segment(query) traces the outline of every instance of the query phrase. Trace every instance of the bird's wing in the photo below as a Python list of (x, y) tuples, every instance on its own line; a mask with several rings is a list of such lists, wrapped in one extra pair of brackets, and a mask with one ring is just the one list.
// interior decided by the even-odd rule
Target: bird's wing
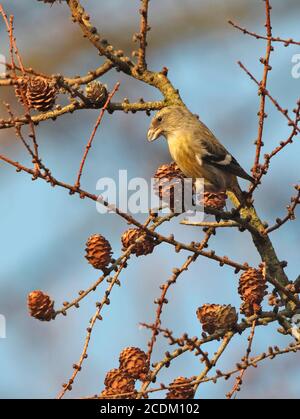
[(209, 164), (222, 170), (230, 173), (234, 175), (247, 180), (253, 183), (255, 182), (254, 178), (247, 174), (244, 169), (243, 169), (232, 155), (228, 153), (220, 155), (213, 154), (215, 155), (207, 154), (201, 158), (203, 159), (202, 160)]
[(197, 134), (203, 134), (198, 136), (199, 152), (198, 160), (206, 163), (239, 177), (247, 180), (253, 183), (255, 182), (254, 178), (247, 174), (237, 161), (215, 137), (209, 129), (202, 123), (202, 129)]

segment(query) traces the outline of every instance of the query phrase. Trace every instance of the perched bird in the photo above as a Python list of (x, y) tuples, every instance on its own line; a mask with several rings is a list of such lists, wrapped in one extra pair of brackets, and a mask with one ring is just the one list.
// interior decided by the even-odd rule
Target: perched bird
[(153, 141), (162, 135), (167, 139), (170, 153), (172, 157), (186, 177), (195, 179), (204, 178), (204, 191), (209, 192), (232, 191), (242, 204), (243, 202), (243, 194), (237, 181), (237, 177), (245, 179), (253, 183), (254, 179), (246, 173), (236, 160), (216, 138), (206, 125), (200, 121), (196, 115), (192, 114), (189, 110), (182, 106), (168, 106), (157, 112), (151, 122), (148, 132), (148, 140)]

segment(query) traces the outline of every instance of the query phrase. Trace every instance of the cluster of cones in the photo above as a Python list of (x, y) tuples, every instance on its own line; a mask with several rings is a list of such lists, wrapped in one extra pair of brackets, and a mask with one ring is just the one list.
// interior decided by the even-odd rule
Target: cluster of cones
[(128, 347), (123, 349), (119, 357), (119, 368), (110, 370), (106, 375), (104, 382), (105, 388), (101, 393), (99, 397), (104, 398), (131, 399), (135, 398), (137, 393), (135, 389), (135, 385), (137, 380), (143, 381), (147, 379), (149, 372), (149, 364), (147, 354), (139, 348), (135, 347)]
[[(90, 236), (86, 244), (86, 258), (91, 265), (96, 269), (100, 269), (104, 270), (112, 261), (112, 251), (110, 243), (100, 234), (95, 234)], [(153, 252), (155, 245), (155, 241), (153, 237), (137, 228), (130, 228), (123, 233), (121, 237), (122, 247), (123, 245), (123, 251), (130, 249), (131, 253), (137, 256), (147, 255)]]
[[(105, 270), (109, 264), (113, 262), (112, 255), (112, 249), (108, 240), (103, 236), (99, 234), (95, 234), (90, 236), (86, 244), (86, 254), (85, 256), (89, 263), (96, 269)], [(155, 242), (153, 238), (137, 228), (131, 228), (124, 232), (121, 238), (124, 251), (130, 248), (131, 253), (137, 256), (151, 254), (155, 246)], [(51, 321), (55, 316), (54, 303), (47, 294), (40, 290), (33, 290), (28, 296), (28, 303), (29, 311), (31, 316), (43, 321)]]
[[(185, 204), (183, 201), (184, 194), (183, 193), (185, 187), (188, 187), (184, 182), (185, 177), (184, 175), (175, 162), (161, 165), (154, 174), (154, 192), (160, 199), (164, 203), (175, 213), (177, 208), (183, 212), (185, 209)], [(226, 204), (227, 195), (223, 190), (217, 193), (209, 192), (204, 192), (200, 202), (204, 207), (208, 207), (220, 210), (224, 208)], [(192, 192), (195, 192), (195, 185), (192, 185)]]
[[(150, 378), (149, 362), (146, 354), (140, 348), (134, 347), (127, 347), (120, 353), (119, 360), (119, 368), (110, 370), (106, 375), (104, 382), (105, 388), (100, 394), (99, 397), (105, 399), (134, 399), (138, 395), (135, 387), (137, 379), (142, 382)], [(192, 399), (194, 396), (194, 391), (193, 386), (191, 383), (192, 380), (184, 377), (178, 377), (169, 385), (169, 389), (166, 395), (166, 399)]]
[[(248, 317), (249, 317), (257, 313), (261, 310), (261, 304), (266, 293), (266, 280), (260, 269), (248, 268), (240, 277), (238, 291), (242, 300), (240, 311)], [(230, 330), (234, 330), (238, 320), (238, 316), (235, 308), (230, 305), (206, 304), (198, 308), (197, 312), (197, 316), (202, 325), (203, 330), (209, 334), (223, 334)]]
[[(57, 96), (59, 92), (59, 88), (56, 81), (52, 79), (39, 76), (23, 76), (18, 78), (18, 83), (15, 89), (15, 94), (20, 103), (25, 104), (31, 109), (33, 109), (42, 112), (50, 111), (55, 104)], [(108, 93), (105, 85), (97, 81), (94, 81), (86, 85), (86, 98), (94, 105), (101, 108), (105, 103), (108, 97)]]
[(181, 377), (177, 377), (169, 386), (169, 389), (166, 395), (166, 399), (193, 399), (195, 391), (193, 386), (191, 382), (193, 380), (192, 379), (180, 376)]

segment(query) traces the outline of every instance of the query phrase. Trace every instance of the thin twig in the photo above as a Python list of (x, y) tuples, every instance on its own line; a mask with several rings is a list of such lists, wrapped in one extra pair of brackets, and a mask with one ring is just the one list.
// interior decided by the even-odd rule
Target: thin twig
[(74, 186), (76, 189), (80, 188), (80, 182), (85, 162), (92, 144), (93, 140), (95, 137), (97, 130), (101, 123), (104, 114), (112, 98), (119, 88), (120, 84), (121, 83), (117, 82), (114, 87), (111, 93), (109, 94), (107, 99), (102, 109), (101, 110), (94, 127), (90, 137), (87, 144), (80, 164), (76, 181)]
[(279, 228), (288, 221), (291, 220), (295, 220), (295, 211), (296, 207), (300, 204), (300, 185), (296, 185), (295, 188), (297, 191), (297, 195), (291, 198), (291, 200), (292, 204), (287, 206), (287, 215), (283, 218), (282, 219), (278, 218), (277, 217), (276, 222), (273, 226), (269, 227), (266, 231), (266, 235), (278, 229)]
[[(87, 109), (95, 109), (94, 105), (81, 102), (75, 100), (67, 105), (63, 106), (64, 107), (59, 106), (55, 109), (45, 112), (40, 113), (31, 117), (31, 121), (36, 125), (40, 123), (51, 119), (55, 122), (58, 117), (68, 114), (73, 114), (75, 111)], [(126, 100), (122, 102), (116, 102), (118, 103), (111, 102), (107, 109), (109, 113), (113, 113), (115, 111), (122, 111), (127, 113), (130, 112), (134, 113), (139, 112), (148, 112), (158, 110), (163, 108), (167, 104), (163, 101), (155, 101), (151, 102), (147, 101), (137, 102), (128, 103)], [(17, 123), (24, 125), (28, 124), (30, 122), (26, 116), (19, 116), (12, 121), (11, 119), (7, 120), (0, 119), (0, 129), (5, 129), (13, 127)]]
[(251, 196), (256, 188), (257, 188), (263, 176), (267, 174), (269, 169), (271, 160), (289, 144), (293, 143), (294, 137), (298, 135), (297, 127), (298, 127), (300, 120), (300, 100), (298, 100), (297, 107), (293, 111), (295, 114), (295, 124), (292, 129), (291, 133), (286, 140), (279, 142), (281, 143), (270, 152), (264, 155), (264, 159), (265, 159), (264, 163), (260, 168), (260, 173), (256, 177), (256, 182), (250, 186), (248, 194)]
[(204, 370), (198, 375), (195, 381), (197, 382), (193, 385), (194, 390), (195, 394), (197, 390), (200, 383), (203, 378), (205, 378), (210, 370), (214, 367), (215, 367), (219, 359), (229, 344), (235, 333), (230, 331), (226, 333), (221, 344), (216, 352), (214, 356), (210, 361), (210, 364), (205, 366)]
[(148, 23), (148, 12), (149, 0), (141, 0), (142, 4), (140, 9), (139, 11), (141, 15), (140, 26), (140, 31), (139, 35), (140, 45), (138, 52), (138, 64), (137, 62), (138, 71), (142, 72), (147, 68), (146, 59), (147, 36), (147, 31), (149, 30)]
[(236, 227), (240, 227), (240, 226), (237, 222), (233, 221), (213, 222), (195, 222), (185, 219), (180, 222), (180, 224), (191, 226), (194, 226), (210, 228), (212, 227), (215, 228), (219, 228)]
[[(297, 130), (295, 131), (300, 132), (300, 128), (297, 125), (291, 118), (289, 115), (288, 110), (281, 107), (277, 100), (271, 95), (267, 89), (265, 89), (264, 92), (265, 96), (267, 96), (280, 113), (287, 119), (289, 124), (288, 125), (292, 126)], [(238, 64), (245, 72), (250, 78), (259, 87), (259, 91), (261, 94), (262, 89), (260, 85), (260, 83), (254, 76), (245, 66), (242, 62), (238, 61)]]
[[(183, 272), (188, 270), (190, 264), (196, 261), (199, 255), (194, 255), (188, 257), (182, 266), (178, 270), (177, 268), (173, 270), (173, 274), (171, 278), (167, 282), (161, 286), (162, 292), (159, 298), (154, 301), (158, 306), (156, 312), (156, 316), (155, 321), (153, 325), (152, 334), (150, 341), (148, 343), (148, 351), (147, 355), (150, 364), (151, 360), (151, 357), (160, 325), (161, 325), (161, 317), (164, 305), (168, 302), (166, 298), (167, 293), (171, 285), (175, 284), (178, 278)], [(198, 249), (201, 250), (206, 247), (210, 238), (213, 233), (213, 229), (210, 229), (206, 234), (204, 238), (200, 244), (199, 243)]]
[(256, 38), (256, 39), (267, 40), (274, 42), (284, 43), (284, 46), (295, 45), (300, 45), (300, 41), (296, 41), (291, 38), (287, 39), (285, 39), (278, 37), (268, 36), (258, 34), (247, 29), (239, 25), (231, 20), (229, 20), (228, 23), (235, 28), (246, 34)]
[(272, 44), (271, 39), (272, 35), (271, 20), (270, 12), (271, 8), (269, 0), (265, 0), (266, 16), (266, 22), (265, 26), (268, 39), (267, 42), (265, 57), (260, 60), (264, 66), (263, 75), (262, 79), (260, 83), (260, 90), (259, 92), (261, 96), (260, 102), (259, 113), (258, 112), (259, 117), (258, 132), (257, 138), (255, 143), (256, 145), (256, 150), (254, 164), (252, 170), (254, 177), (258, 172), (258, 168), (259, 166), (261, 149), (263, 146), (263, 134), (265, 118), (267, 117), (265, 110), (266, 96), (265, 91), (267, 86), (268, 74), (272, 68), (269, 63), (272, 49)]
[(244, 362), (245, 367), (241, 369), (240, 373), (236, 379), (235, 383), (232, 389), (229, 393), (225, 394), (227, 399), (231, 399), (236, 392), (240, 391), (240, 388), (243, 382), (243, 378), (247, 368), (248, 368), (249, 364), (249, 358), (251, 353), (252, 347), (255, 331), (256, 324), (256, 320), (254, 320), (251, 329), (250, 334), (248, 338), (248, 344), (245, 357), (241, 360)]
[(97, 303), (97, 309), (95, 313), (91, 319), (88, 327), (84, 345), (83, 349), (78, 362), (73, 365), (74, 370), (70, 379), (67, 384), (63, 384), (63, 388), (57, 397), (59, 399), (61, 399), (67, 391), (72, 389), (72, 386), (77, 375), (81, 369), (83, 362), (87, 357), (87, 352), (92, 333), (95, 324), (97, 320), (102, 320), (102, 317), (100, 315), (102, 309), (104, 305), (109, 304), (109, 296), (114, 285), (118, 282), (118, 278), (126, 263), (126, 260), (124, 260), (118, 269), (104, 294), (104, 296), (100, 303)]

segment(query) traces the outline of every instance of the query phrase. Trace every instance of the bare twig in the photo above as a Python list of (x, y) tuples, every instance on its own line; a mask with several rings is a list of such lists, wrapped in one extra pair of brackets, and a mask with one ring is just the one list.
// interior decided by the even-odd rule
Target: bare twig
[(240, 373), (236, 379), (235, 383), (232, 389), (229, 393), (225, 394), (227, 399), (231, 399), (236, 392), (240, 391), (240, 388), (243, 382), (243, 378), (247, 368), (248, 368), (249, 364), (249, 359), (252, 348), (253, 341), (254, 337), (256, 324), (256, 320), (254, 320), (251, 329), (250, 334), (248, 338), (248, 344), (246, 354), (244, 358), (242, 360), (244, 363), (245, 367), (241, 369)]
[(78, 172), (77, 178), (75, 184), (75, 188), (80, 188), (80, 182), (85, 162), (90, 149), (92, 145), (93, 140), (96, 134), (97, 130), (101, 123), (104, 114), (112, 98), (116, 92), (119, 88), (120, 84), (121, 83), (117, 82), (114, 87), (112, 91), (108, 96), (106, 102), (101, 110), (89, 139), (82, 158)]
[(296, 207), (300, 204), (300, 185), (296, 185), (295, 188), (297, 192), (297, 195), (291, 198), (291, 204), (287, 206), (287, 215), (283, 218), (282, 219), (278, 218), (276, 220), (276, 224), (270, 227), (266, 230), (267, 235), (268, 234), (278, 229), (279, 228), (288, 221), (291, 220), (295, 220), (295, 211)]
[(195, 381), (197, 382), (194, 385), (194, 390), (195, 394), (201, 381), (202, 380), (206, 377), (209, 371), (214, 367), (215, 367), (219, 359), (229, 344), (234, 335), (234, 332), (228, 332), (224, 337), (222, 342), (215, 354), (213, 358), (210, 360), (210, 364), (206, 365), (206, 366), (202, 372), (198, 375)]
[[(297, 130), (295, 131), (300, 132), (300, 128), (297, 125), (291, 118), (289, 115), (288, 110), (281, 107), (277, 100), (271, 95), (267, 89), (265, 89), (264, 92), (265, 96), (267, 96), (280, 113), (288, 120), (288, 125), (292, 126)], [(259, 91), (261, 94), (262, 88), (260, 85), (260, 83), (246, 67), (239, 61), (238, 60), (238, 65), (242, 68), (251, 79), (251, 80), (255, 82), (259, 88)]]
[(234, 221), (213, 222), (198, 222), (187, 220), (185, 219), (180, 222), (181, 224), (191, 226), (205, 227), (210, 228), (210, 227), (217, 228), (237, 227), (241, 226), (236, 222)]
[[(161, 286), (162, 292), (159, 298), (154, 301), (158, 306), (156, 312), (156, 318), (152, 330), (152, 335), (150, 340), (148, 343), (148, 357), (150, 363), (151, 357), (156, 340), (156, 337), (158, 333), (158, 329), (161, 324), (161, 315), (163, 310), (163, 306), (169, 301), (166, 298), (167, 293), (171, 285), (175, 284), (178, 278), (183, 272), (188, 270), (190, 264), (196, 261), (199, 255), (192, 255), (194, 256), (189, 256), (181, 267), (180, 269), (176, 268), (173, 270), (173, 274), (171, 278), (167, 282)], [(213, 233), (213, 229), (210, 229), (206, 234), (204, 238), (198, 247), (198, 250), (201, 250), (206, 247), (210, 238)]]
[(256, 145), (256, 150), (254, 164), (252, 170), (254, 177), (258, 172), (258, 165), (259, 167), (261, 149), (263, 145), (263, 138), (264, 122), (266, 117), (265, 108), (266, 97), (265, 91), (267, 86), (268, 74), (272, 68), (269, 63), (272, 49), (273, 49), (271, 41), (272, 33), (271, 22), (271, 18), (270, 14), (271, 8), (269, 0), (265, 0), (266, 16), (266, 30), (268, 39), (267, 42), (265, 57), (260, 59), (264, 66), (263, 76), (260, 84), (260, 88), (259, 92), (261, 96), (260, 103), (259, 114), (258, 112), (259, 117), (258, 132), (257, 138), (255, 143)]
[(63, 389), (59, 394), (57, 398), (61, 399), (67, 391), (72, 389), (72, 386), (77, 375), (81, 369), (83, 362), (87, 357), (87, 352), (92, 333), (95, 324), (97, 320), (103, 320), (100, 314), (102, 309), (104, 305), (109, 304), (109, 296), (114, 286), (118, 281), (118, 278), (126, 263), (125, 259), (124, 262), (122, 262), (113, 278), (104, 294), (104, 296), (101, 301), (101, 302), (96, 304), (97, 308), (95, 313), (91, 319), (88, 326), (84, 346), (78, 362), (72, 366), (74, 370), (72, 375), (67, 384), (63, 384)]
[(138, 64), (137, 62), (138, 71), (142, 72), (147, 68), (146, 59), (147, 35), (147, 31), (150, 29), (148, 25), (148, 10), (149, 0), (141, 0), (142, 5), (139, 11), (141, 15), (140, 26), (140, 32), (138, 36), (140, 42), (140, 46), (138, 52)]
[(268, 36), (258, 34), (243, 27), (239, 25), (231, 20), (229, 20), (228, 23), (235, 28), (239, 30), (245, 34), (249, 35), (257, 39), (265, 40), (269, 41), (274, 42), (284, 43), (284, 46), (295, 45), (300, 45), (300, 41), (296, 41), (291, 38), (287, 39), (284, 39), (279, 37), (275, 37), (267, 35)]

